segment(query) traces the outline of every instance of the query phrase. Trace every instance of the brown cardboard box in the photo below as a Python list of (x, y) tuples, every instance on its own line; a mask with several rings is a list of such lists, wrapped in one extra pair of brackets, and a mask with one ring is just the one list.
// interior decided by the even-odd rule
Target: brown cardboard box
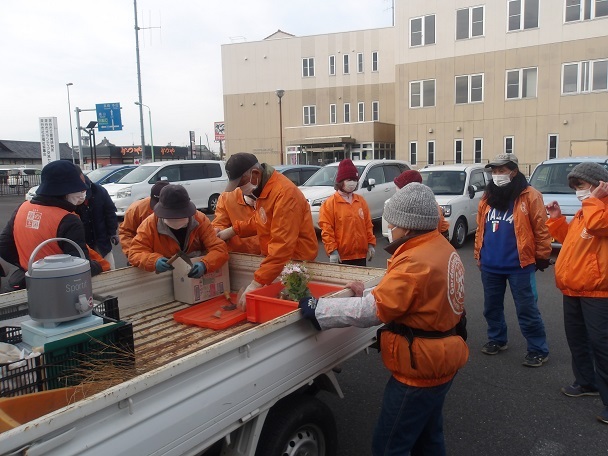
[(224, 294), (225, 291), (230, 291), (229, 272), (228, 261), (217, 271), (205, 274), (200, 278), (189, 278), (187, 275), (192, 267), (180, 258), (173, 263), (174, 268), (173, 273), (173, 280), (174, 296), (175, 300), (188, 304), (195, 304)]

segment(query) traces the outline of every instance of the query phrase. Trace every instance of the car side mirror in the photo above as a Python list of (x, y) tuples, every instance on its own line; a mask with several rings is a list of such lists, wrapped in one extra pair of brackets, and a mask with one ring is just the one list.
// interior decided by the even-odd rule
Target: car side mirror
[(366, 180), (365, 180), (363, 184), (363, 187), (366, 187), (368, 191), (372, 191), (371, 190), (376, 184), (375, 185), (375, 180), (374, 178), (370, 178)]
[(477, 191), (477, 186), (473, 185), (469, 185), (468, 188), (468, 190), (469, 198), (472, 199), (474, 198)]

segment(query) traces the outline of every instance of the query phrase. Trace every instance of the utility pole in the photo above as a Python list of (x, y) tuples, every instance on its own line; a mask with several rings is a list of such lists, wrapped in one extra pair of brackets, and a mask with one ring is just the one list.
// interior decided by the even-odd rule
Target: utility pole
[(142, 160), (146, 159), (145, 158), (145, 138), (144, 131), (143, 108), (142, 94), (141, 79), (140, 58), (139, 51), (139, 30), (137, 14), (137, 0), (134, 0), (135, 29), (136, 45), (137, 78), (138, 84), (138, 93), (140, 125), (141, 138), (142, 156)]

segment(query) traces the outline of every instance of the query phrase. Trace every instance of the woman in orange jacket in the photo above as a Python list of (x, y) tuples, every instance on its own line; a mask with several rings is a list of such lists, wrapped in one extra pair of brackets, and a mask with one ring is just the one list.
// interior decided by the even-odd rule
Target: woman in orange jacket
[[(246, 203), (241, 189), (237, 187), (236, 189), (230, 192), (224, 192), (219, 196), (215, 212), (215, 217), (211, 223), (217, 233), (224, 229), (231, 227), (238, 220), (248, 220), (255, 215), (255, 211), (253, 207)], [(235, 252), (253, 254), (259, 255), (261, 251), (258, 236), (254, 235), (255, 236), (243, 237), (234, 236), (226, 241), (229, 252)]]
[(597, 163), (583, 162), (573, 168), (568, 177), (569, 186), (576, 190), (577, 197), (582, 201), (582, 207), (568, 224), (556, 200), (546, 206), (550, 218), (547, 224), (551, 234), (562, 246), (555, 267), (556, 284), (563, 294), (563, 307), (565, 331), (572, 358), (572, 366), (575, 379), (573, 383), (560, 389), (568, 397), (601, 396), (604, 408), (596, 417), (600, 422), (608, 424), (608, 329), (608, 170)]
[(324, 246), (331, 263), (339, 263), (360, 266), (366, 266), (366, 260), (370, 262), (375, 253), (376, 239), (374, 235), (370, 212), (365, 199), (353, 192), (357, 189), (359, 176), (356, 168), (350, 159), (344, 159), (339, 164), (335, 182), (336, 192), (323, 203), (319, 212), (319, 225)]
[(362, 282), (348, 284), (357, 297), (347, 298), (304, 298), (299, 305), (305, 318), (310, 318), (318, 330), (347, 326), (368, 327), (387, 323), (379, 339), (384, 366), (392, 373), (385, 389), (382, 407), (373, 437), (372, 452), (373, 456), (417, 454), (445, 455), (442, 412), (445, 399), (457, 372), (468, 360), (468, 347), (463, 339), (464, 293), (464, 267), (454, 248), (437, 230), (439, 216), (433, 193), (428, 187), (418, 183), (411, 183), (396, 193), (388, 203), (384, 215), (389, 224), (391, 244), (385, 249), (393, 255), (388, 263), (386, 274), (372, 292), (364, 296)]

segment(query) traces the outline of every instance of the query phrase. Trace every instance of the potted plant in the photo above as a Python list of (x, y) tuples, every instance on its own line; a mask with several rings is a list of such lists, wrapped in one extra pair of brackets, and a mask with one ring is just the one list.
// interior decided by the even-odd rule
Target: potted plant
[(284, 287), (279, 296), (282, 299), (290, 300), (298, 302), (302, 298), (311, 295), (308, 285), (310, 281), (310, 275), (304, 263), (289, 262), (284, 267), (280, 275), (280, 280)]

